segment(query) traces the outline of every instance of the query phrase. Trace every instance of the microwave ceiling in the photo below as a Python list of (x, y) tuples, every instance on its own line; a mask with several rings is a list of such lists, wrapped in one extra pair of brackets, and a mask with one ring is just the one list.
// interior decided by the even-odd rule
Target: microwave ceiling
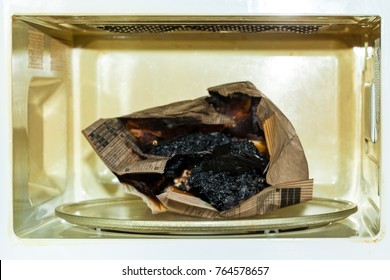
[(81, 36), (86, 37), (91, 36), (96, 37), (119, 39), (129, 38), (134, 35), (147, 34), (210, 34), (221, 33), (226, 34), (249, 33), (255, 34), (298, 35), (330, 36), (343, 34), (347, 36), (364, 37), (379, 37), (380, 29), (380, 17), (376, 16), (225, 16), (110, 16), (22, 16), (14, 16), (14, 20), (21, 20), (51, 35), (66, 41), (71, 41), (75, 38)]
[(220, 24), (116, 24), (94, 25), (89, 25), (92, 27), (109, 32), (120, 33), (156, 33), (179, 32), (216, 32), (231, 33), (235, 32), (242, 33), (275, 32), (290, 32), (302, 34), (306, 34), (316, 32), (323, 26), (319, 25), (302, 25), (292, 24), (288, 25), (260, 24), (224, 24), (218, 23)]

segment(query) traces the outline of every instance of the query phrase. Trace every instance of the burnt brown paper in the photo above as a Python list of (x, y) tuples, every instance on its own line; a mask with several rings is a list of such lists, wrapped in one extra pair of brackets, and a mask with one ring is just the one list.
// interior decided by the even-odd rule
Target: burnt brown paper
[[(168, 211), (193, 216), (208, 218), (234, 218), (261, 215), (280, 208), (307, 201), (312, 198), (313, 180), (309, 178), (308, 166), (304, 151), (298, 136), (291, 123), (281, 111), (262, 93), (251, 82), (237, 82), (208, 88), (209, 95), (198, 99), (178, 102), (148, 109), (117, 118), (105, 119), (100, 119), (82, 131), (88, 141), (105, 164), (118, 178), (127, 192), (140, 196), (154, 213)], [(202, 200), (188, 193), (180, 191), (173, 187), (162, 190), (159, 186), (167, 161), (171, 158), (145, 154), (143, 150), (143, 145), (152, 145), (161, 139), (165, 139), (194, 130), (205, 131), (227, 131), (241, 138), (256, 138), (261, 130), (263, 132), (270, 159), (265, 180), (270, 186), (231, 209), (224, 211), (218, 211)], [(251, 106), (252, 115), (248, 122), (248, 116), (243, 116), (244, 121), (237, 116), (242, 114), (235, 104), (230, 104), (235, 100), (239, 100), (241, 108)], [(225, 104), (218, 107), (219, 100), (224, 100)]]

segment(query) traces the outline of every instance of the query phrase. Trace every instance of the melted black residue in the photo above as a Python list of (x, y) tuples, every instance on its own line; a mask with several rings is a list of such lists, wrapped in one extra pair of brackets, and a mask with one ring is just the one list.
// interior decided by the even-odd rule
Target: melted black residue
[(165, 170), (166, 184), (169, 184), (173, 179), (177, 177), (186, 169), (191, 169), (191, 176), (188, 178), (187, 183), (190, 192), (207, 202), (220, 211), (227, 210), (235, 206), (264, 189), (267, 185), (265, 178), (265, 171), (269, 160), (267, 155), (259, 152), (252, 142), (247, 140), (235, 138), (220, 132), (213, 132), (211, 133), (196, 133), (184, 135), (169, 139), (163, 141), (156, 146), (151, 148), (147, 153), (156, 155), (172, 157), (168, 162)]

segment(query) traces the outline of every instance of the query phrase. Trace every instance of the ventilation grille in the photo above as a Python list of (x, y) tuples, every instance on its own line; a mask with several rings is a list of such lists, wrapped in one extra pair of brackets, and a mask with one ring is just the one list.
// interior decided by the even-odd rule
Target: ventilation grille
[(287, 32), (303, 34), (310, 34), (319, 31), (322, 26), (320, 25), (274, 25), (252, 24), (201, 24), (197, 25), (165, 24), (112, 24), (108, 25), (95, 25), (94, 27), (106, 31), (116, 33), (156, 33), (179, 32), (192, 32), (196, 31), (207, 32), (217, 32), (248, 33), (271, 32)]

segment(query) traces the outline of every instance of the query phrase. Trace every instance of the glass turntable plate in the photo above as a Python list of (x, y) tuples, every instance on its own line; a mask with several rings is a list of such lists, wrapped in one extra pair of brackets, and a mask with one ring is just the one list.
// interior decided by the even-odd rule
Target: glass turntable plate
[(276, 210), (266, 215), (249, 217), (251, 218), (214, 220), (190, 217), (173, 213), (152, 214), (150, 210), (141, 199), (127, 198), (110, 198), (93, 200), (64, 204), (57, 207), (55, 211), (56, 215), (70, 223), (91, 228), (114, 231), (137, 233), (170, 234), (236, 234), (251, 233), (269, 230), (288, 230), (315, 227), (325, 225), (346, 218), (357, 211), (357, 205), (348, 201), (342, 200), (319, 198), (314, 198), (310, 201)]

